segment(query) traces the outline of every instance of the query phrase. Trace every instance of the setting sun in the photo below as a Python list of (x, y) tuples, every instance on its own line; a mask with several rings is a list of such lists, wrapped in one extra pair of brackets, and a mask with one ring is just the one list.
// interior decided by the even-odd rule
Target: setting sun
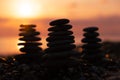
[(33, 8), (32, 10), (33, 7), (29, 4), (23, 4), (19, 6), (19, 12), (18, 10), (19, 15), (23, 16), (24, 17), (28, 17), (34, 15), (33, 12)]
[(41, 9), (42, 11), (41, 6), (42, 5), (38, 5), (38, 3), (34, 1), (31, 0), (27, 1), (29, 0), (23, 1), (24, 0), (17, 2), (16, 5), (15, 13), (16, 17), (23, 18), (35, 18), (36, 16), (40, 16), (38, 15), (42, 13)]

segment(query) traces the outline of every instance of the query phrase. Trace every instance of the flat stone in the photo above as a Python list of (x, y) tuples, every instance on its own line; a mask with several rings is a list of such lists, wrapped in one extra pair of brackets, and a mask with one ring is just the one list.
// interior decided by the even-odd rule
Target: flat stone
[(24, 41), (38, 41), (42, 39), (38, 37), (21, 37), (23, 38), (19, 38), (19, 40)]
[(72, 35), (74, 33), (71, 31), (60, 31), (56, 32), (52, 32), (47, 35), (51, 36), (61, 36)]
[(98, 30), (98, 27), (86, 27), (88, 28), (84, 28), (83, 31), (88, 32), (93, 32)]
[(49, 43), (50, 42), (62, 40), (73, 40), (74, 38), (74, 36), (51, 36), (46, 39)]
[(72, 25), (58, 25), (53, 27), (52, 27), (47, 30), (49, 31), (65, 31), (72, 28)]
[(51, 24), (48, 24), (52, 26), (59, 25), (66, 24), (70, 22), (68, 19), (57, 19), (59, 20), (55, 20), (49, 23)]
[(94, 43), (101, 42), (101, 39), (99, 38), (84, 38), (83, 37), (82, 42), (87, 43)]
[(19, 36), (32, 36), (39, 35), (41, 33), (39, 32), (28, 32), (30, 33), (26, 32), (22, 32), (24, 33), (20, 33)]
[(28, 25), (25, 25), (21, 24), (20, 27), (36, 27), (36, 25), (32, 24)]
[(31, 46), (33, 47), (28, 46), (27, 48), (26, 46), (20, 49), (21, 52), (31, 52), (29, 53), (33, 52), (34, 53), (42, 50), (43, 49), (39, 47), (35, 47)]
[[(73, 44), (65, 44), (67, 45), (63, 45), (51, 47), (46, 49), (45, 52), (62, 52), (69, 50), (67, 51), (74, 49), (76, 46)], [(53, 53), (51, 53), (51, 54), (52, 54)]]
[(35, 43), (18, 43), (18, 45), (22, 45), (29, 46), (37, 46), (42, 45), (42, 43), (38, 43), (34, 42)]
[(51, 42), (46, 45), (49, 47), (53, 47), (57, 45), (60, 46), (61, 45), (65, 45), (63, 44), (67, 45), (65, 44), (71, 44), (75, 42), (74, 40), (65, 40), (63, 41), (62, 39), (61, 41), (57, 41)]
[(84, 33), (83, 36), (90, 38), (96, 37), (99, 36), (99, 33), (95, 32), (90, 32), (92, 33)]
[[(19, 29), (19, 31), (28, 31), (25, 29)], [(37, 30), (34, 29), (30, 29), (32, 30), (28, 30), (34, 32)]]

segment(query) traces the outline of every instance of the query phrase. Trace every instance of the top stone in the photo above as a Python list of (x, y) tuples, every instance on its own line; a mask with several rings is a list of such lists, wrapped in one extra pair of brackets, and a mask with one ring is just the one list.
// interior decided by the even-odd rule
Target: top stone
[(51, 26), (59, 25), (66, 24), (70, 22), (68, 19), (57, 19), (59, 20), (55, 20), (51, 22), (50, 23)]
[(25, 25), (21, 24), (20, 27), (36, 27), (36, 25), (32, 24), (28, 25)]
[(83, 30), (83, 31), (88, 32), (93, 32), (98, 30), (98, 27), (89, 27), (84, 29)]

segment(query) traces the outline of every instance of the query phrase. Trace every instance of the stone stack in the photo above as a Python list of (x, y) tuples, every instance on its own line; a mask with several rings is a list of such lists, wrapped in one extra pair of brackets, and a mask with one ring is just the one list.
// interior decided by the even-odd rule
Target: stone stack
[(98, 31), (98, 28), (96, 27), (89, 27), (82, 30), (85, 32), (83, 35), (85, 38), (82, 39), (82, 42), (85, 44), (81, 47), (83, 48), (82, 54), (83, 52), (84, 56), (83, 58), (89, 61), (96, 62), (102, 59), (104, 55), (103, 56), (101, 49), (102, 45), (101, 42), (100, 44), (101, 40), (102, 39), (98, 38), (99, 34), (97, 31)]
[(70, 61), (66, 58), (68, 58), (75, 55), (76, 54), (73, 50), (76, 46), (72, 43), (76, 42), (74, 40), (73, 32), (69, 30), (72, 28), (72, 25), (68, 24), (70, 21), (67, 19), (60, 19), (50, 22), (50, 26), (54, 26), (50, 28), (47, 30), (51, 32), (47, 35), (50, 36), (46, 39), (48, 43), (47, 45), (48, 47), (45, 51), (46, 57), (50, 58), (48, 59), (53, 59), (53, 63), (56, 64), (54, 63), (58, 64), (56, 63), (60, 64), (65, 63), (67, 60)]
[(42, 39), (36, 36), (40, 34), (40, 33), (36, 31), (35, 27), (37, 26), (35, 25), (20, 25), (21, 29), (20, 27), (20, 32), (22, 32), (18, 35), (20, 36), (22, 36), (18, 39), (24, 42), (22, 44), (22, 42), (17, 45), (21, 46), (25, 46), (21, 48), (20, 47), (20, 51), (24, 53), (22, 56), (23, 57), (28, 58), (29, 56), (30, 59), (35, 58), (39, 55), (41, 55), (42, 51), (42, 48), (38, 47), (43, 44), (38, 42), (39, 41)]
[(41, 33), (37, 32), (34, 28), (37, 26), (35, 25), (20, 25), (21, 29), (20, 28), (21, 34), (20, 32), (19, 36), (24, 36), (18, 39), (25, 42), (23, 43), (21, 43), (17, 44), (21, 46), (22, 44), (24, 47), (19, 50), (22, 52), (24, 52), (29, 54), (33, 53), (31, 54), (35, 53), (38, 53), (43, 49), (38, 46), (43, 44), (36, 42), (42, 39), (38, 37), (35, 37)]

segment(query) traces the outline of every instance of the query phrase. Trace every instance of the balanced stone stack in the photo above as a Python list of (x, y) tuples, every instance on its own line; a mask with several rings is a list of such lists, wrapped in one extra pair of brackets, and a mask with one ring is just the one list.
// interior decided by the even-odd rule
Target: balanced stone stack
[(60, 19), (50, 22), (50, 26), (54, 26), (50, 28), (47, 30), (51, 32), (47, 35), (50, 36), (46, 39), (48, 42), (47, 46), (49, 47), (45, 50), (46, 57), (54, 61), (53, 62), (53, 63), (58, 65), (59, 64), (64, 64), (67, 60), (70, 61), (66, 58), (68, 58), (76, 54), (73, 50), (76, 46), (72, 43), (76, 42), (74, 40), (73, 32), (68, 29), (71, 29), (72, 27), (73, 26), (67, 23), (71, 22), (67, 19)]
[(23, 53), (22, 57), (23, 55), (28, 57), (32, 58), (31, 59), (36, 56), (36, 58), (39, 54), (40, 56), (42, 52), (42, 48), (38, 47), (43, 44), (38, 42), (39, 41), (42, 39), (36, 36), (40, 34), (40, 33), (36, 31), (35, 27), (37, 26), (35, 25), (20, 25), (21, 28), (20, 29), (21, 33), (18, 35), (23, 37), (20, 38), (18, 39), (25, 42), (17, 44), (20, 46), (25, 46), (21, 48), (20, 47), (20, 51), (25, 53), (25, 55)]
[(83, 48), (82, 54), (83, 52), (84, 56), (83, 58), (91, 62), (96, 62), (100, 61), (103, 57), (104, 55), (101, 50), (102, 44), (101, 46), (101, 42), (100, 44), (101, 40), (102, 39), (98, 38), (99, 34), (97, 31), (98, 31), (98, 28), (96, 27), (89, 27), (82, 30), (85, 32), (83, 35), (85, 38), (82, 39), (82, 42), (85, 44), (81, 47)]

